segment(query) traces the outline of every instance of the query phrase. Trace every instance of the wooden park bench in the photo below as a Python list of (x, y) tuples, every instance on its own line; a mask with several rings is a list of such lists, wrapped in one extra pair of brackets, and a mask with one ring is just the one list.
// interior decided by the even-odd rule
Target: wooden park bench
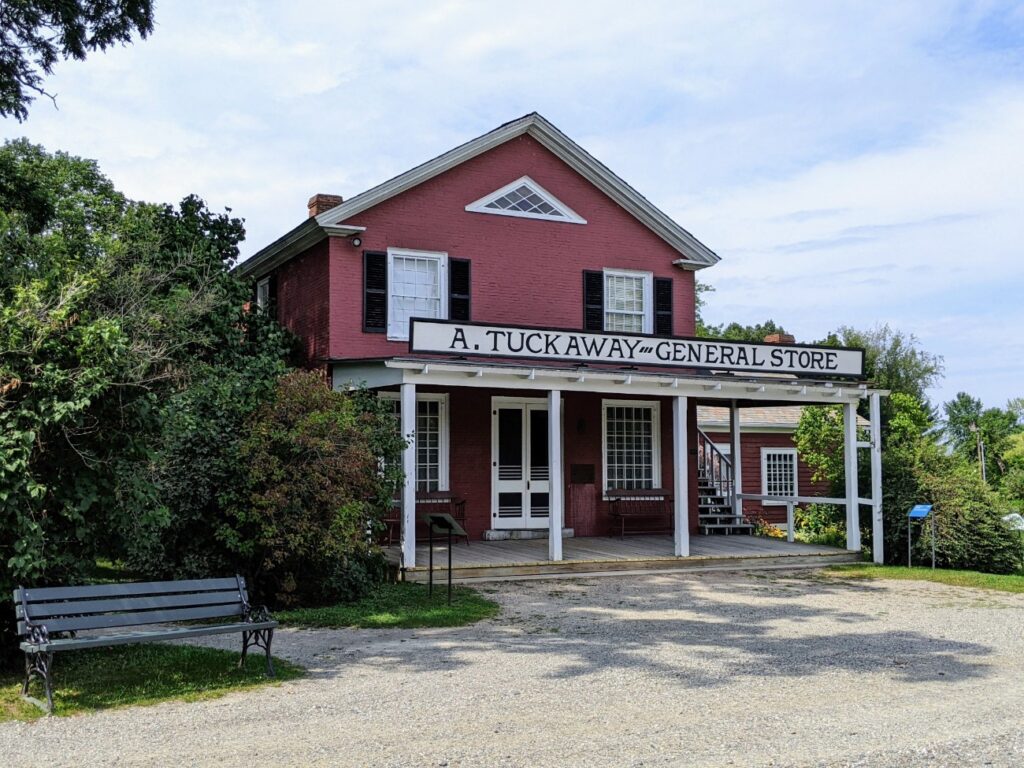
[[(664, 489), (610, 489), (605, 494), (609, 504), (609, 514), (618, 529), (619, 536), (624, 538), (626, 533), (653, 534), (664, 534), (673, 532), (673, 497)], [(632, 529), (627, 532), (627, 524)]]
[[(270, 652), (276, 624), (265, 607), (254, 608), (249, 603), (244, 578), (229, 578), (37, 588), (18, 588), (13, 591), (18, 636), (24, 638), (20, 645), (26, 656), (22, 697), (52, 714), (52, 665), (54, 653), (96, 647), (163, 641), (237, 632), (243, 636), (239, 667), (243, 666), (250, 646), (265, 650), (267, 675), (275, 675)], [(46, 704), (28, 696), (32, 676), (41, 677), (45, 685)], [(153, 624), (172, 625), (145, 629)], [(195, 624), (216, 619), (221, 622)]]

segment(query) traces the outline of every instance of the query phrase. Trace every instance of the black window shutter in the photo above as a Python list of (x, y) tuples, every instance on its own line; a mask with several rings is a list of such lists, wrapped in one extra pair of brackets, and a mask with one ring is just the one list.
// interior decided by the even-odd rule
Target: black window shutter
[(673, 299), (672, 286), (673, 282), (671, 278), (654, 278), (654, 331), (657, 336), (671, 336), (673, 332)]
[(449, 319), (468, 322), (471, 318), (471, 260), (450, 258), (449, 263)]
[(598, 271), (583, 270), (584, 330), (600, 332), (604, 330), (604, 272)]
[(363, 332), (385, 333), (387, 324), (387, 254), (383, 252), (372, 252), (366, 251), (364, 255), (364, 313)]

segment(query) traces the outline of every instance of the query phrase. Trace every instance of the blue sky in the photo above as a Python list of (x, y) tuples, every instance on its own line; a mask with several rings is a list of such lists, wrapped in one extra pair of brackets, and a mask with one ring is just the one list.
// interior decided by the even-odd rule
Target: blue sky
[(664, 3), (578, 2), (321, 3), (157, 2), (155, 34), (131, 47), (60, 65), (47, 86), (58, 95), (58, 110), (39, 100), (25, 123), (0, 122), (1, 132), (96, 159), (119, 187), (134, 198), (173, 202), (194, 191), (215, 207), (229, 206), (248, 221), (247, 255), (301, 221), (311, 193), (354, 194), (523, 113), (538, 110), (717, 252), (723, 261), (700, 276), (715, 287), (706, 312), (710, 322), (776, 320), (807, 342), (842, 324), (864, 327), (886, 322), (918, 336), (926, 348), (945, 357), (946, 377), (932, 394), (940, 402), (965, 389), (996, 406), (1024, 390), (1024, 4), (994, 2)]

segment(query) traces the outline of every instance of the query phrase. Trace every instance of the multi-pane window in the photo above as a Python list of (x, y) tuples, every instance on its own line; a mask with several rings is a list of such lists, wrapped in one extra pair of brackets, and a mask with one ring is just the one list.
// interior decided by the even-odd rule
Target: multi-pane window
[(603, 408), (604, 452), (605, 456), (604, 489), (648, 489), (660, 487), (659, 427), (659, 403), (619, 401), (605, 401)]
[(484, 207), (492, 210), (514, 211), (554, 217), (564, 217), (563, 213), (546, 200), (527, 184), (522, 184), (507, 193), (487, 203)]
[(257, 284), (256, 291), (256, 305), (259, 309), (268, 310), (270, 301), (270, 277), (261, 279)]
[(584, 224), (587, 222), (565, 204), (528, 176), (523, 176), (486, 196), (467, 205), (466, 211)]
[[(419, 395), (416, 402), (416, 491), (421, 492), (448, 490), (448, 480), (446, 399), (445, 395)], [(400, 423), (401, 404), (397, 395), (393, 393), (382, 393), (381, 396), (389, 401), (396, 417), (396, 422)]]
[(409, 333), (409, 320), (414, 317), (427, 318), (444, 318), (446, 314), (446, 304), (444, 300), (446, 280), (445, 270), (447, 258), (445, 254), (410, 251), (390, 250), (389, 256), (388, 339), (407, 340)]
[(651, 275), (647, 273), (605, 270), (604, 275), (604, 330), (610, 332), (624, 332), (649, 333), (652, 329), (651, 316)]
[[(773, 496), (798, 496), (797, 471), (797, 453), (795, 448), (762, 448), (761, 454), (762, 470), (762, 494)], [(763, 502), (767, 504), (777, 504), (785, 502)]]

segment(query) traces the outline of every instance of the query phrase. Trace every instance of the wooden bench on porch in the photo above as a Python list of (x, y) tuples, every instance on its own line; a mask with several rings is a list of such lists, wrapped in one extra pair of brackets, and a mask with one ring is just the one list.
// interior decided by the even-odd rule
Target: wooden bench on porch
[[(459, 494), (449, 491), (434, 491), (430, 492), (416, 492), (416, 512), (418, 521), (422, 522), (423, 516), (429, 513), (445, 513), (450, 515), (465, 529), (466, 502)], [(400, 538), (401, 524), (401, 503), (399, 499), (392, 507), (388, 516), (385, 520), (388, 547)], [(469, 537), (465, 536), (466, 544), (469, 545)], [(421, 538), (417, 532), (417, 539)]]
[(665, 534), (673, 532), (673, 500), (671, 494), (663, 489), (610, 489), (605, 495), (609, 503), (609, 513), (613, 523), (618, 529), (619, 536), (624, 537), (627, 533), (644, 534)]

